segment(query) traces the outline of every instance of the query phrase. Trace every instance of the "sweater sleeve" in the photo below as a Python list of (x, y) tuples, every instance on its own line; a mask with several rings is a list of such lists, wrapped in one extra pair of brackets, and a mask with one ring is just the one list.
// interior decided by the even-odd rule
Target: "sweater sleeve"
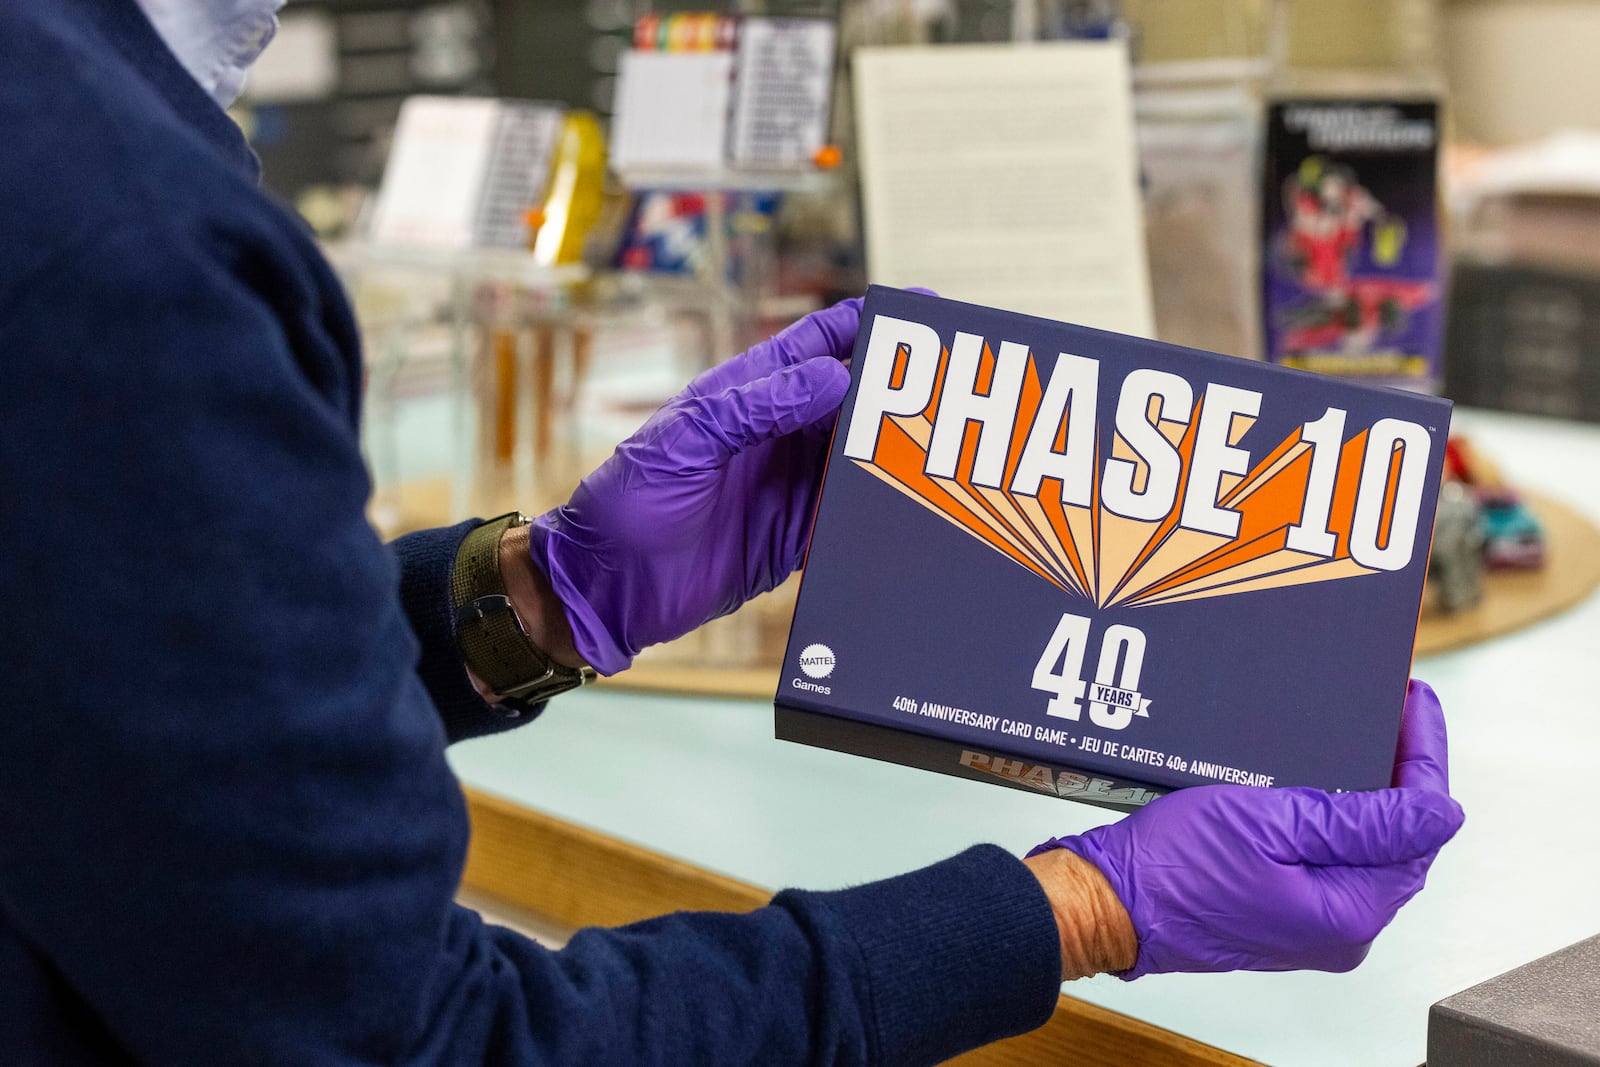
[[(0, 919), (132, 1060), (162, 1064), (925, 1063), (1044, 1021), (1058, 993), (1057, 940), (1047, 900), (1022, 863), (989, 846), (899, 879), (832, 893), (785, 893), (751, 915), (678, 914), (624, 929), (585, 931), (558, 953), (483, 923), (453, 903), (469, 833), (462, 796), (443, 756), (450, 713), (427, 665), (429, 618), (408, 606), (410, 554), (443, 560), (452, 532), (433, 533), (389, 551), (364, 519), (367, 484), (351, 416), (359, 371), (320, 351), (313, 314), (291, 323), (297, 285), (249, 256), (218, 255), (198, 233), (115, 230), (24, 292), (0, 294), (0, 545), (0, 671), (6, 700), (0, 736)], [(225, 264), (252, 262), (250, 285)]]
[(470, 682), (457, 644), (451, 609), (450, 585), (456, 555), (463, 540), (480, 522), (475, 519), (449, 527), (420, 531), (402, 536), (389, 544), (400, 566), (400, 598), (419, 647), (417, 672), (439, 713), (449, 742), (490, 735), (529, 723), (543, 710), (543, 704), (531, 714), (515, 715), (485, 703)]

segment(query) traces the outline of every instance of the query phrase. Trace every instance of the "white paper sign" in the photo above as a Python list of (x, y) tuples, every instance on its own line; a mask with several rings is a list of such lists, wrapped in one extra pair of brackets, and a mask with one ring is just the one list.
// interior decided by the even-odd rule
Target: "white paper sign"
[(830, 19), (745, 18), (739, 30), (737, 83), (729, 155), (735, 165), (778, 166), (810, 164), (826, 140), (834, 68), (835, 26)]
[(724, 163), (734, 55), (730, 52), (683, 53), (627, 51), (620, 57), (611, 146), (612, 163), (619, 171), (634, 167), (664, 167), (717, 169)]
[(1073, 41), (1024, 46), (990, 45), (859, 49), (854, 60), (864, 210), (871, 281), (889, 285), (930, 287), (946, 297), (1146, 337), (1153, 332), (1134, 143), (1127, 57), (1121, 41)]
[(451, 250), (479, 247), (525, 248), (529, 233), (524, 214), (536, 205), (546, 183), (562, 119), (562, 110), (553, 106), (492, 99), (419, 96), (403, 104), (373, 216), (371, 237), (374, 243)]

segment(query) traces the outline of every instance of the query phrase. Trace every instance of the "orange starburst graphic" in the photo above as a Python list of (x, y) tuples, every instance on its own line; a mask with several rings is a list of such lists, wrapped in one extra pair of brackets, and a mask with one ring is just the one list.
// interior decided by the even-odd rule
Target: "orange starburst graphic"
[[(1377, 572), (1350, 557), (1350, 536), (1366, 432), (1342, 443), (1326, 527), (1335, 544), (1330, 555), (1292, 549), (1290, 529), (1302, 521), (1315, 448), (1299, 428), (1242, 475), (1223, 475), (1216, 504), (1239, 515), (1238, 533), (1230, 538), (1180, 525), (1203, 395), (1190, 412), (1166, 413), (1152, 400), (1147, 418), (1178, 453), (1181, 463), (1178, 489), (1169, 512), (1148, 522), (1119, 516), (1102, 505), (1098, 483), (1083, 506), (1066, 503), (1061, 480), (1045, 476), (1035, 496), (973, 482), (980, 426), (968, 424), (953, 478), (927, 474), (929, 449), (940, 395), (937, 386), (926, 408), (915, 415), (885, 417), (871, 463), (854, 460), (862, 468), (1045, 581), (1102, 607), (1155, 605), (1333, 580)], [(1017, 423), (1029, 427), (1037, 413), (1044, 393), (1035, 359), (1030, 355), (1022, 384)], [(1148, 462), (1118, 433), (1108, 457), (1134, 463), (1136, 493), (1150, 474)], [(1025, 443), (1020, 433), (1010, 443), (1002, 486), (1012, 486)], [(1229, 445), (1237, 445), (1257, 420), (1239, 415), (1229, 429)], [(995, 360), (986, 345), (979, 371), (978, 390), (987, 391)], [(1065, 450), (1069, 412), (1056, 429), (1055, 451)], [(942, 382), (949, 355), (944, 353), (936, 382)], [(1385, 500), (1384, 529), (1394, 501)], [(1094, 471), (1102, 471), (1105, 457), (1096, 455)], [(1398, 481), (1392, 468), (1388, 496)]]

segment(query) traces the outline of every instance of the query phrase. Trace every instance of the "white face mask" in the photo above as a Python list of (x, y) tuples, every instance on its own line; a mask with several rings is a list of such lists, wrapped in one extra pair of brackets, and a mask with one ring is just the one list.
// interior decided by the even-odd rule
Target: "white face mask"
[(172, 52), (207, 93), (223, 108), (230, 107), (242, 92), (248, 68), (270, 42), (277, 29), (276, 12), (285, 0), (136, 0)]

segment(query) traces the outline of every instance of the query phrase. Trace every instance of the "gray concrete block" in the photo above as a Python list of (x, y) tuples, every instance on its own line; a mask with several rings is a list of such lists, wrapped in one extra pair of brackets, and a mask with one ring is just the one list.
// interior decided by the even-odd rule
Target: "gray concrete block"
[(1428, 1034), (1428, 1067), (1600, 1067), (1600, 935), (1505, 973), (1435, 1004), (1430, 1011)]

